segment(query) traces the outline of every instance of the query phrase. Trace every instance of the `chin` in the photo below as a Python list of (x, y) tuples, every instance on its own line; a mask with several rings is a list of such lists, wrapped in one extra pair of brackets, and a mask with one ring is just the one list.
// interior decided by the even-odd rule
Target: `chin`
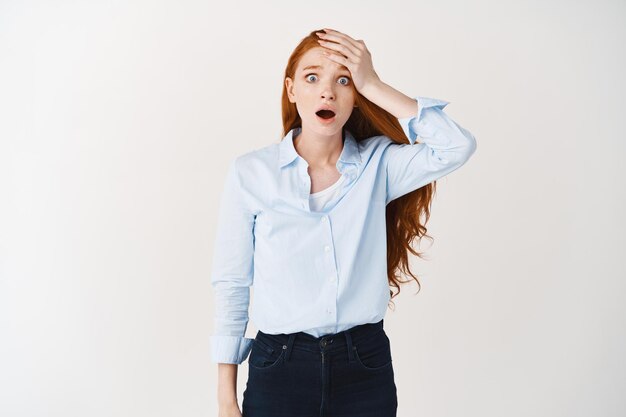
[(337, 133), (341, 133), (343, 129), (343, 125), (339, 126), (338, 124), (334, 124), (330, 126), (316, 126), (313, 130), (320, 134), (329, 136), (334, 134)]

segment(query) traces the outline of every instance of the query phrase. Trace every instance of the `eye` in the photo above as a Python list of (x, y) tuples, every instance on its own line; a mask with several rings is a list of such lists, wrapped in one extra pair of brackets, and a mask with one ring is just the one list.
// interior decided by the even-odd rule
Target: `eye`
[(348, 85), (350, 81), (350, 78), (346, 76), (343, 76), (339, 78), (341, 79), (345, 79), (347, 81), (341, 84), (343, 85)]
[(305, 76), (305, 80), (306, 78), (308, 82), (310, 80), (309, 77), (311, 76), (316, 77), (316, 75), (311, 73), (309, 74), (308, 74)]

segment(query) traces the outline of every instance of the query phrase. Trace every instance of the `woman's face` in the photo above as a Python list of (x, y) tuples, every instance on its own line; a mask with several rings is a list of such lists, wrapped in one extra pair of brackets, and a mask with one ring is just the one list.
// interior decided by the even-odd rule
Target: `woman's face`
[[(328, 48), (315, 47), (305, 53), (298, 64), (293, 79), (286, 77), (285, 83), (290, 102), (295, 103), (303, 125), (319, 134), (329, 136), (341, 131), (344, 125), (351, 115), (355, 101), (355, 96), (352, 85), (351, 74), (345, 66), (332, 61), (321, 53)], [(330, 108), (334, 114), (327, 112), (316, 113), (322, 108)]]

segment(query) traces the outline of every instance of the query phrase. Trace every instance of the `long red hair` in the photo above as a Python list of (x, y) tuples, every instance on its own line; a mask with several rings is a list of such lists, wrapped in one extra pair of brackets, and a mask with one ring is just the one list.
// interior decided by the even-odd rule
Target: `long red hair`
[[(387, 253), (387, 266), (389, 286), (397, 289), (396, 294), (390, 287), (390, 295), (392, 299), (399, 294), (401, 284), (410, 282), (412, 279), (402, 280), (398, 274), (410, 275), (417, 283), (419, 292), (421, 285), (418, 278), (409, 267), (409, 252), (421, 258), (423, 254), (412, 247), (413, 243), (419, 243), (423, 236), (433, 240), (427, 233), (425, 225), (429, 220), (431, 202), (436, 189), (436, 181), (433, 182), (391, 201), (386, 207)], [(398, 143), (410, 143), (395, 116), (368, 100), (357, 91), (352, 83), (356, 106), (344, 127), (352, 133), (357, 142), (373, 136), (384, 135)], [(320, 30), (314, 30), (299, 43), (289, 58), (283, 80), (287, 77), (294, 79), (297, 66), (302, 56), (310, 49), (319, 47), (318, 38), (315, 32), (324, 32)], [(290, 130), (303, 125), (295, 104), (289, 101), (284, 81), (281, 102), (282, 108), (283, 138)]]

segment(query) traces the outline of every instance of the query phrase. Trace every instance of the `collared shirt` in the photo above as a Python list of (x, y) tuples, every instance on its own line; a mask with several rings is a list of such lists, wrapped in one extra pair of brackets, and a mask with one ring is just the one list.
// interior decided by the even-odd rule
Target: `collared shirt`
[[(221, 199), (210, 280), (215, 293), (215, 327), (211, 339), (212, 362), (241, 364), (248, 356), (254, 339), (245, 337), (249, 317), (259, 330), (269, 334), (305, 332), (316, 337), (345, 330), (357, 325), (376, 322), (384, 318), (390, 298), (387, 268), (386, 227), (386, 206), (389, 202), (436, 180), (461, 167), (475, 151), (477, 145), (473, 135), (455, 122), (443, 111), (449, 101), (417, 96), (418, 110), (416, 115), (398, 119), (411, 144), (399, 144), (384, 136), (375, 136), (358, 141), (344, 128), (344, 145), (335, 166), (345, 179), (340, 187), (341, 191), (318, 212), (311, 210), (309, 201), (311, 185), (307, 162), (297, 153), (293, 143), (301, 128), (292, 129), (281, 141), (238, 156), (231, 161)], [(423, 140), (415, 144), (418, 136)]]

